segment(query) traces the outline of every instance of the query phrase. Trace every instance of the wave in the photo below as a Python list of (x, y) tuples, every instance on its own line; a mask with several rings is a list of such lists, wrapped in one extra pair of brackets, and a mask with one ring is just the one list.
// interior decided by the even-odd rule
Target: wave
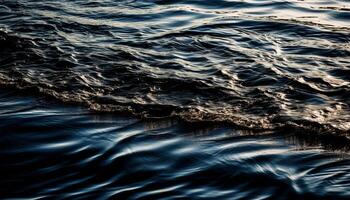
[(349, 150), (349, 141), (341, 137), (333, 137), (308, 134), (301, 134), (270, 132), (251, 135), (228, 127), (196, 126), (172, 120), (143, 120), (111, 114), (92, 113), (78, 106), (68, 106), (56, 101), (48, 101), (33, 95), (7, 89), (0, 89), (0, 169), (0, 191), (2, 199), (154, 199), (202, 199), (206, 197), (213, 199), (257, 199), (261, 198), (278, 199), (349, 199), (350, 193), (348, 189), (350, 167)]
[[(2, 15), (0, 25), (3, 29), (0, 33), (0, 85), (14, 87), (51, 96), (65, 102), (82, 104), (94, 111), (128, 113), (143, 118), (165, 118), (172, 117), (191, 122), (231, 124), (242, 129), (261, 130), (291, 129), (295, 130), (348, 135), (350, 128), (350, 81), (348, 76), (350, 68), (350, 53), (349, 48), (350, 34), (340, 17), (333, 19), (339, 24), (333, 25), (318, 23), (311, 18), (297, 17), (284, 19), (280, 16), (268, 16), (253, 9), (263, 8), (265, 12), (273, 7), (310, 14), (316, 12), (314, 7), (281, 2), (253, 4), (242, 2), (237, 4), (226, 1), (214, 5), (208, 2), (197, 1), (169, 3), (162, 1), (149, 1), (129, 3), (125, 1), (113, 4), (108, 3), (98, 6), (86, 5), (81, 11), (75, 4), (59, 7), (49, 4), (35, 5), (27, 3), (7, 2), (0, 8)], [(347, 9), (323, 8), (319, 12), (333, 12), (329, 17), (334, 16), (334, 12), (339, 12), (337, 16), (344, 16)], [(245, 14), (236, 14), (231, 8), (241, 9)], [(120, 8), (121, 12), (112, 12), (113, 8)], [(244, 8), (253, 8), (248, 13)], [(131, 7), (139, 8), (132, 12)]]

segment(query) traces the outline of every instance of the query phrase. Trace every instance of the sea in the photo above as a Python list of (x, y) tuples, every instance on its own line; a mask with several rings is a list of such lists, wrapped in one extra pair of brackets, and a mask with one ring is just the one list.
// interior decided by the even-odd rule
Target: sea
[(143, 199), (147, 200), (208, 199), (246, 199), (263, 200), (267, 199), (322, 200), (350, 199), (350, 0), (103, 0), (0, 0), (0, 199)]

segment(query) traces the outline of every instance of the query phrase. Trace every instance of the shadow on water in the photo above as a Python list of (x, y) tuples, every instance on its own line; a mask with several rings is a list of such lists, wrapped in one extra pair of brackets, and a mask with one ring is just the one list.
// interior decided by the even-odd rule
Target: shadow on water
[(63, 106), (47, 99), (43, 99), (3, 89), (0, 94), (0, 198), (66, 199), (211, 199), (346, 199), (350, 198), (349, 187), (350, 158), (347, 152), (347, 141), (337, 140), (332, 136), (316, 137), (307, 134), (281, 133), (268, 132), (255, 134), (223, 127), (207, 126), (184, 123), (173, 120), (143, 121), (128, 117), (117, 117), (112, 114), (96, 114), (79, 107)]

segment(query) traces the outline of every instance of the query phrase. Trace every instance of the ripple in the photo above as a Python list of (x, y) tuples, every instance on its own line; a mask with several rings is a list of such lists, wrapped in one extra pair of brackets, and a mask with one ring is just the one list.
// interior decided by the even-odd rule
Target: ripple
[[(20, 88), (29, 88), (65, 101), (85, 104), (94, 110), (128, 113), (147, 118), (173, 116), (189, 121), (203, 121), (228, 122), (239, 127), (258, 129), (280, 129), (295, 123), (296, 127), (307, 127), (306, 121), (318, 122), (319, 132), (326, 131), (344, 135), (349, 130), (344, 124), (348, 119), (349, 105), (347, 99), (349, 88), (343, 73), (346, 68), (350, 54), (347, 47), (350, 37), (345, 26), (335, 26), (326, 24), (334, 13), (329, 13), (326, 21), (319, 13), (334, 11), (339, 15), (346, 15), (346, 4), (335, 6), (331, 4), (287, 1), (250, 1), (246, 2), (228, 1), (213, 2), (205, 1), (178, 1), (174, 2), (156, 1), (136, 2), (132, 1), (112, 2), (108, 1), (90, 2), (81, 7), (82, 2), (53, 2), (46, 4), (29, 2), (7, 2), (2, 7), (5, 15), (11, 13), (8, 18), (0, 20), (6, 31), (1, 33), (1, 42), (4, 47), (0, 62), (4, 65), (0, 73), (2, 85), (15, 85)], [(323, 108), (331, 108), (335, 104), (341, 104), (341, 110), (328, 115), (321, 114)], [(283, 9), (291, 15), (280, 16), (279, 12), (270, 12)], [(21, 25), (13, 22), (23, 18)], [(301, 110), (306, 110), (312, 114), (307, 114)], [(317, 15), (311, 19), (309, 14)], [(282, 119), (289, 119), (277, 124)], [(305, 16), (302, 21), (299, 15)], [(283, 98), (277, 98), (279, 93)]]
[[(18, 103), (7, 106), (7, 112), (15, 113), (10, 117), (6, 114), (0, 115), (1, 119), (8, 119), (1, 122), (0, 151), (1, 170), (0, 177), (0, 190), (3, 198), (101, 198), (146, 199), (210, 198), (232, 199), (252, 198), (313, 199), (346, 199), (350, 196), (347, 191), (349, 170), (348, 141), (331, 135), (318, 136), (311, 133), (271, 132), (250, 134), (246, 132), (228, 128), (213, 126), (197, 126), (176, 121), (159, 120), (141, 121), (126, 117), (120, 117), (110, 114), (96, 114), (75, 106), (62, 106), (58, 102), (49, 100), (43, 101), (34, 96), (1, 89), (1, 105), (18, 100)], [(22, 115), (18, 108), (28, 105), (29, 100), (33, 104), (41, 103), (25, 111), (31, 114)], [(21, 125), (12, 126), (16, 122)]]
[[(328, 157), (316, 150), (340, 148), (345, 149), (350, 127), (350, 95), (349, 72), (350, 60), (349, 3), (341, 0), (329, 1), (241, 1), (229, 0), (207, 1), (124, 0), (120, 1), (52, 1), (43, 3), (31, 0), (16, 1), (0, 0), (0, 85), (4, 90), (0, 95), (0, 113), (3, 149), (2, 154), (13, 159), (8, 165), (3, 164), (4, 171), (1, 175), (4, 194), (10, 197), (17, 193), (15, 188), (6, 185), (27, 186), (36, 181), (40, 185), (24, 188), (18, 197), (51, 198), (81, 197), (97, 198), (102, 192), (110, 198), (158, 199), (168, 197), (181, 198), (189, 195), (200, 198), (229, 198), (239, 191), (237, 198), (277, 198), (277, 190), (282, 190), (291, 198), (320, 199), (335, 195), (342, 198), (348, 195), (343, 189), (336, 190), (337, 183), (346, 185), (345, 177), (334, 180), (328, 177), (334, 174), (336, 178), (346, 176), (340, 172), (329, 171), (318, 179), (307, 179), (305, 174), (322, 163), (304, 165), (287, 159), (299, 155), (303, 161)], [(90, 112), (81, 108), (49, 104), (53, 99), (89, 108)], [(252, 139), (249, 133), (266, 133)], [(286, 139), (290, 133), (297, 135), (298, 139)], [(314, 181), (323, 184), (306, 187)], [(18, 174), (17, 178), (11, 179), (8, 174)], [(273, 185), (263, 186), (264, 179)], [(248, 172), (238, 165), (243, 162)], [(18, 98), (12, 90), (21, 92)], [(49, 157), (53, 159), (44, 164), (44, 160)], [(270, 193), (253, 191), (264, 189)], [(22, 170), (28, 165), (28, 173)], [(248, 180), (244, 184), (236, 180)], [(332, 160), (338, 156), (331, 153)]]

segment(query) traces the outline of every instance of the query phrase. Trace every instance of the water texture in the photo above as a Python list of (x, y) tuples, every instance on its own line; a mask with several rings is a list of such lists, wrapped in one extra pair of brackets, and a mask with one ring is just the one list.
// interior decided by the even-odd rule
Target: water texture
[(42, 200), (61, 199), (164, 199), (218, 199), (222, 200), (245, 199), (301, 199), (310, 200), (349, 199), (350, 168), (349, 143), (342, 139), (321, 137), (313, 135), (270, 132), (252, 135), (227, 127), (197, 126), (172, 120), (142, 121), (127, 117), (119, 117), (109, 114), (96, 114), (75, 106), (64, 106), (52, 101), (6, 90), (0, 90), (0, 199), (38, 199)]
[(271, 130), (280, 129), (298, 129), (322, 133), (327, 132), (345, 135), (349, 134), (350, 126), (350, 2), (346, 0), (295, 1), (233, 0), (121, 0), (117, 1), (105, 0), (86, 1), (74, 0), (50, 0), (45, 1), (29, 0), (0, 0), (0, 81), (2, 85), (13, 86), (43, 93), (64, 101), (79, 103), (99, 111), (130, 113), (142, 118), (155, 118), (172, 117), (194, 122), (223, 122), (245, 129)]
[[(287, 1), (277, 0), (17, 0), (0, 0), (0, 199), (221, 199), (304, 199), (308, 200), (350, 199), (350, 160), (349, 156), (350, 110), (350, 0)], [(68, 105), (63, 102), (82, 105)]]

